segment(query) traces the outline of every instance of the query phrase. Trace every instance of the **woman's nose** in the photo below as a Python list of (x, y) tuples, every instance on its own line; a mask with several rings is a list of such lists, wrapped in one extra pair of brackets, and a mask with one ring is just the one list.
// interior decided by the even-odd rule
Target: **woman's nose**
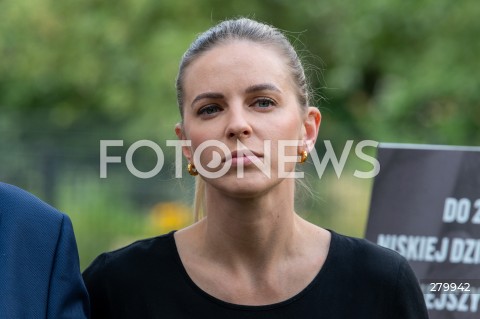
[(252, 133), (252, 128), (247, 118), (246, 110), (242, 107), (236, 106), (238, 107), (230, 107), (230, 113), (228, 119), (228, 124), (226, 130), (226, 136), (229, 138), (234, 138), (241, 139), (250, 137)]

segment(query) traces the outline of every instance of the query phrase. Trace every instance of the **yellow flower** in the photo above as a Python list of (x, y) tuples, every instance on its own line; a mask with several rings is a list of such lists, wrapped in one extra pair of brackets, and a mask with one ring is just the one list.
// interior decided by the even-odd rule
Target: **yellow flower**
[(150, 225), (153, 231), (159, 233), (165, 233), (174, 230), (180, 229), (189, 225), (193, 221), (191, 210), (189, 207), (181, 203), (175, 202), (163, 202), (155, 205), (152, 209), (150, 215), (151, 225)]

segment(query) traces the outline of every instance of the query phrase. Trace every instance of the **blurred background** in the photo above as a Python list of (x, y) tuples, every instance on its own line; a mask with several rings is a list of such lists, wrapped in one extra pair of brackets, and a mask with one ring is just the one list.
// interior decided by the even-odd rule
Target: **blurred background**
[[(83, 269), (101, 252), (118, 248), (140, 238), (158, 235), (190, 224), (194, 179), (183, 171), (183, 179), (175, 178), (174, 147), (166, 147), (166, 140), (175, 139), (173, 127), (180, 120), (176, 103), (174, 81), (181, 56), (198, 33), (227, 18), (245, 16), (266, 22), (286, 31), (303, 58), (317, 96), (315, 103), (324, 114), (319, 139), (316, 146), (320, 159), (325, 152), (324, 141), (330, 141), (339, 158), (348, 140), (354, 140), (353, 146), (365, 139), (385, 142), (480, 146), (480, 7), (477, 0), (452, 1), (446, 0), (405, 1), (401, 0), (327, 1), (320, 0), (210, 1), (164, 0), (62, 0), (1, 0), (0, 5), (0, 180), (26, 189), (69, 215), (74, 225)], [(338, 178), (330, 162), (321, 178), (310, 161), (302, 167), (311, 192), (299, 190), (296, 210), (313, 222), (345, 234), (363, 237), (373, 180), (353, 177), (354, 170), (369, 171), (372, 165), (357, 158), (352, 150), (348, 155), (346, 167)], [(139, 140), (151, 140), (160, 146), (165, 156), (165, 164), (160, 173), (151, 178), (141, 179), (131, 174), (124, 163), (128, 146)], [(108, 148), (108, 156), (121, 156), (122, 164), (108, 164), (107, 178), (100, 178), (100, 140), (124, 140), (123, 146)], [(151, 171), (158, 158), (152, 149), (143, 146), (134, 153), (133, 162), (139, 171)], [(375, 148), (364, 148), (370, 155), (375, 156)]]

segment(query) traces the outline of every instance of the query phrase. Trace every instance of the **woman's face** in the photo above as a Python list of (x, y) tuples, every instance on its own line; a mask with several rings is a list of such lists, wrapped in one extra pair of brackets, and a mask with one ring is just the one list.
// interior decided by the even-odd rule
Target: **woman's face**
[[(188, 160), (210, 172), (220, 171), (224, 166), (231, 166), (225, 173), (213, 178), (208, 174), (200, 173), (208, 184), (224, 192), (238, 196), (255, 196), (274, 187), (283, 181), (282, 172), (293, 172), (295, 167), (295, 156), (299, 155), (299, 150), (307, 149), (305, 145), (281, 147), (282, 143), (290, 141), (304, 141), (313, 145), (320, 121), (320, 114), (316, 108), (302, 109), (298, 104), (295, 87), (284, 58), (273, 48), (249, 41), (234, 40), (217, 46), (196, 58), (185, 70), (183, 88), (184, 86), (183, 126), (177, 124), (176, 131), (179, 138), (191, 141), (191, 147), (184, 147), (183, 151)], [(209, 140), (217, 141), (211, 144), (221, 144), (225, 146), (221, 150), (218, 146), (207, 147), (201, 153), (198, 148), (202, 143)], [(258, 168), (256, 164), (267, 163), (270, 156), (270, 177), (266, 175), (267, 170)], [(200, 155), (194, 159), (194, 154), (198, 149)], [(243, 174), (239, 174), (239, 166), (243, 167)]]

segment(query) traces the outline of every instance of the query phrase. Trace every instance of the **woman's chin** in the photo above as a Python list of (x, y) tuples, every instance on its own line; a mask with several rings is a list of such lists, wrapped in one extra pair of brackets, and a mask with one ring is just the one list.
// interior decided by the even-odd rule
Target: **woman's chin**
[(217, 179), (207, 181), (207, 183), (219, 191), (230, 197), (247, 198), (253, 198), (261, 196), (277, 186), (282, 181), (276, 178), (269, 177), (260, 172), (245, 172), (243, 177), (238, 177), (234, 174), (229, 174)]

